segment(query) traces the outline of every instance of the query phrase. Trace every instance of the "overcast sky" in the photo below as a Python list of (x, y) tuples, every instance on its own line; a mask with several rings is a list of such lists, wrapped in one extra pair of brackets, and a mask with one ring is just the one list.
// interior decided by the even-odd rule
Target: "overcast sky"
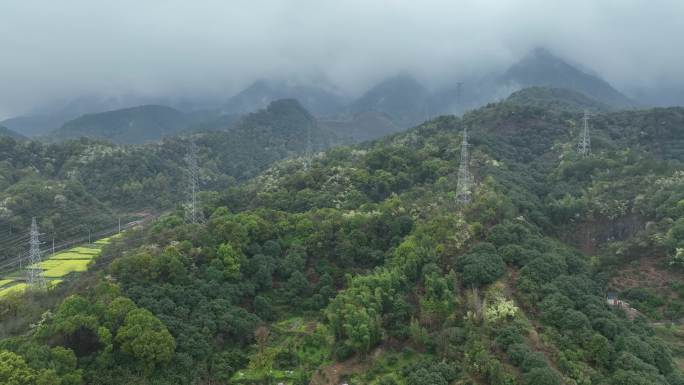
[(435, 87), (448, 80), (506, 67), (535, 46), (543, 46), (598, 73), (619, 88), (662, 83), (684, 83), (684, 0), (383, 0), (250, 0), (198, 1), (150, 0), (1, 0), (0, 5), (0, 117), (20, 114), (48, 103), (93, 93), (159, 95), (229, 95), (258, 77), (294, 77), (308, 79), (326, 79), (350, 94), (358, 93), (385, 76), (407, 70)]

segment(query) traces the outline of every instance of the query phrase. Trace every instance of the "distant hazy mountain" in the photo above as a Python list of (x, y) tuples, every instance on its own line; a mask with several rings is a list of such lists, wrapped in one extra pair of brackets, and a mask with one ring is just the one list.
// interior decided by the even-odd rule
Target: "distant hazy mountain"
[(684, 85), (680, 84), (660, 84), (656, 85), (636, 88), (629, 90), (630, 96), (637, 101), (640, 105), (649, 106), (665, 107), (678, 106), (684, 106)]
[(367, 111), (332, 119), (320, 119), (319, 124), (335, 134), (341, 139), (346, 142), (359, 142), (377, 138), (403, 130), (406, 127), (401, 127), (394, 123), (391, 117), (384, 113), (375, 111)]
[(467, 110), (476, 108), (485, 104), (507, 97), (514, 89), (508, 90), (492, 86), (493, 83), (487, 79), (463, 79), (464, 83), (448, 84), (437, 90), (431, 94), (429, 103), (430, 109), (430, 116), (434, 117), (438, 115), (457, 114), (461, 114)]
[[(259, 127), (267, 127), (278, 132), (293, 131), (302, 130), (308, 127), (313, 127), (316, 123), (316, 119), (298, 100), (291, 98), (270, 102), (266, 108), (244, 115), (236, 125), (234, 132), (249, 130)], [(301, 131), (300, 134), (306, 133), (306, 131)]]
[(187, 113), (185, 114), (190, 123), (184, 131), (187, 132), (212, 131), (224, 131), (233, 128), (238, 121), (245, 115), (241, 114), (221, 114), (215, 111), (197, 111), (199, 112)]
[(2, 126), (0, 126), (0, 136), (7, 136), (16, 139), (26, 139), (26, 137), (6, 127)]
[(140, 97), (128, 96), (112, 96), (90, 95), (84, 95), (71, 100), (65, 104), (48, 107), (40, 109), (32, 113), (4, 120), (1, 124), (23, 135), (31, 137), (44, 135), (60, 127), (65, 123), (82, 115), (114, 110), (137, 105), (149, 104), (149, 101)]
[(612, 107), (624, 107), (633, 106), (634, 102), (597, 76), (585, 72), (555, 56), (545, 49), (537, 48), (502, 73), (489, 75), (479, 79), (464, 79), (462, 84), (445, 84), (437, 91), (429, 92), (426, 87), (409, 75), (402, 75), (389, 78), (372, 88), (352, 104), (348, 110), (355, 113), (371, 111), (380, 112), (390, 117), (395, 125), (405, 128), (418, 124), (428, 118), (444, 114), (458, 114), (494, 101), (503, 100), (522, 88), (537, 87), (545, 87), (524, 92), (515, 96), (514, 102), (550, 107), (555, 105), (567, 110), (580, 110), (584, 108), (606, 110)]
[(232, 125), (228, 131), (210, 131), (197, 134), (197, 142), (200, 146), (211, 148), (217, 155), (217, 163), (223, 165), (222, 171), (239, 180), (248, 178), (279, 159), (300, 154), (306, 150), (309, 137), (311, 141), (311, 150), (316, 151), (321, 151), (337, 141), (336, 135), (317, 123), (316, 118), (305, 109), (296, 99), (283, 99), (272, 102), (264, 109), (245, 115)]
[(589, 97), (579, 92), (567, 89), (540, 87), (532, 87), (516, 91), (507, 98), (507, 102), (523, 105), (533, 106), (556, 111), (561, 111), (577, 113), (586, 110), (591, 112), (610, 111), (615, 109), (606, 104)]
[(410, 127), (426, 120), (429, 116), (430, 108), (428, 104), (430, 94), (426, 88), (414, 78), (406, 74), (402, 74), (384, 80), (370, 89), (349, 106), (349, 111), (356, 114), (364, 112), (374, 111), (383, 113), (389, 116), (397, 126), (405, 127)]
[(507, 70), (498, 80), (499, 87), (523, 87), (540, 86), (570, 89), (580, 92), (601, 102), (614, 106), (630, 106), (635, 103), (615, 89), (604, 80), (594, 75), (586, 73), (564, 61), (543, 48), (536, 48)]
[[(37, 136), (55, 132), (64, 137), (84, 135), (131, 143), (158, 139), (162, 135), (193, 123), (188, 129), (227, 129), (233, 126), (239, 116), (265, 108), (273, 101), (284, 99), (296, 99), (310, 113), (349, 137), (356, 138), (372, 138), (416, 125), (430, 118), (444, 114), (458, 114), (491, 102), (505, 99), (514, 92), (526, 87), (544, 87), (576, 91), (606, 106), (627, 107), (636, 104), (599, 77), (572, 65), (542, 48), (536, 48), (502, 73), (493, 73), (481, 79), (470, 78), (462, 79), (463, 84), (444, 84), (433, 93), (412, 76), (405, 74), (390, 77), (375, 85), (350, 104), (334, 86), (324, 83), (306, 83), (294, 81), (259, 80), (223, 103), (216, 101), (216, 97), (207, 97), (203, 99), (149, 98), (133, 95), (106, 96), (90, 95), (83, 96), (57, 108), (42, 110), (35, 114), (8, 119), (0, 124), (24, 136)], [(684, 90), (676, 87), (657, 87), (652, 89), (634, 90), (630, 93), (640, 104), (662, 106), (684, 104)], [(139, 122), (130, 127), (131, 119), (127, 114), (135, 113), (141, 105), (165, 105), (179, 108), (174, 112), (149, 112), (136, 115)], [(155, 122), (154, 115), (179, 117), (179, 111), (186, 113), (183, 119), (173, 119)], [(560, 97), (556, 94), (537, 95), (523, 94), (518, 97)], [(103, 111), (111, 111), (100, 117), (77, 118), (85, 114), (96, 115)], [(108, 123), (101, 127), (93, 121), (104, 118)], [(143, 129), (147, 132), (137, 138), (132, 133)], [(576, 96), (563, 95), (579, 102)], [(112, 116), (112, 110), (123, 111)], [(148, 127), (137, 127), (144, 123)]]
[(170, 107), (155, 105), (146, 105), (136, 107), (85, 115), (65, 123), (62, 127), (52, 132), (51, 136), (56, 139), (65, 139), (83, 137), (106, 139), (116, 143), (144, 143), (158, 140), (165, 136), (175, 134), (187, 126), (188, 120), (183, 113)]
[(245, 113), (252, 112), (266, 107), (273, 101), (281, 99), (297, 99), (308, 111), (317, 116), (334, 114), (338, 112), (345, 102), (344, 98), (332, 90), (332, 87), (322, 87), (317, 86), (284, 81), (262, 80), (258, 80), (242, 91), (229, 99), (224, 108), (224, 113)]
[(14, 117), (1, 121), (0, 124), (9, 128), (16, 132), (29, 137), (43, 135), (59, 127), (67, 121), (77, 116), (62, 114), (47, 114), (45, 115), (30, 115)]

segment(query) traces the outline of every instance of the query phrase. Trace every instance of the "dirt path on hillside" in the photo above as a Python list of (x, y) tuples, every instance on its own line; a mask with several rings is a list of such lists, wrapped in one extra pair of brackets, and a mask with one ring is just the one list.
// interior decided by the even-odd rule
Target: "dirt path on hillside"
[(504, 281), (504, 292), (506, 296), (512, 299), (516, 302), (516, 306), (519, 308), (523, 315), (529, 322), (532, 327), (532, 329), (526, 339), (528, 343), (528, 345), (532, 347), (534, 351), (541, 352), (552, 369), (558, 373), (563, 378), (564, 378), (557, 366), (556, 359), (557, 353), (556, 349), (548, 346), (541, 340), (539, 330), (541, 330), (539, 323), (529, 317), (520, 305), (518, 300), (515, 295), (518, 276), (518, 270), (510, 267), (507, 272), (507, 277)]
[(340, 385), (342, 376), (360, 373), (366, 370), (371, 366), (370, 363), (382, 353), (381, 348), (377, 348), (370, 356), (363, 358), (355, 356), (345, 361), (326, 366), (320, 367), (313, 375), (310, 382), (310, 385)]
[(620, 269), (610, 280), (610, 285), (614, 290), (621, 291), (637, 287), (646, 287), (656, 289), (670, 289), (670, 282), (681, 282), (684, 278), (684, 274), (671, 270), (666, 267), (666, 257), (645, 257), (627, 264)]

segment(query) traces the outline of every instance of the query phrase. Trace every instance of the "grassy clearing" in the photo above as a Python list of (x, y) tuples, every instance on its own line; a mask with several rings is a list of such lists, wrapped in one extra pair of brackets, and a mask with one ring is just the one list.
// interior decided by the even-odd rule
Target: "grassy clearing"
[(73, 272), (83, 272), (87, 270), (87, 267), (91, 260), (49, 260), (42, 263), (50, 263), (42, 273), (43, 277), (56, 277), (56, 278), (65, 276)]
[(311, 385), (320, 385), (332, 383), (337, 384), (341, 383), (377, 385), (384, 382), (399, 385), (411, 385), (402, 379), (401, 372), (406, 368), (424, 359), (430, 359), (430, 355), (425, 353), (417, 352), (409, 348), (403, 348), (399, 350), (392, 348), (378, 347), (366, 357), (359, 356), (353, 357), (345, 361), (323, 366), (316, 370), (311, 380)]
[(75, 247), (71, 249), (68, 250), (69, 252), (81, 254), (98, 255), (100, 254), (101, 250), (101, 248), (89, 247), (85, 247), (79, 246), (81, 247)]
[[(63, 281), (63, 277), (75, 272), (83, 272), (87, 270), (89, 263), (101, 253), (101, 248), (105, 245), (110, 243), (112, 239), (119, 235), (101, 239), (96, 241), (94, 246), (79, 246), (60, 252), (32, 267), (42, 270), (41, 275), (46, 278), (48, 288), (56, 286)], [(0, 298), (11, 293), (22, 291), (27, 287), (26, 283), (20, 282), (13, 285), (16, 280), (8, 277), (22, 275), (24, 271), (16, 271), (4, 279), (0, 279)]]
[(74, 260), (85, 259), (89, 260), (94, 258), (99, 254), (86, 254), (70, 252), (69, 250), (69, 252), (65, 252), (59, 253), (51, 257), (49, 260)]
[[(23, 282), (19, 282), (14, 285), (9, 286), (4, 288), (0, 291), (0, 298), (4, 297), (12, 293), (22, 292), (29, 286)], [(63, 281), (62, 279), (47, 279), (46, 284), (49, 289), (57, 285)], [(15, 281), (10, 281), (11, 282), (17, 282)], [(2, 280), (5, 281), (7, 280)]]
[(272, 369), (265, 373), (247, 370), (236, 372), (232, 380), (232, 383), (239, 384), (256, 384), (268, 379), (283, 383), (287, 385), (291, 384), (293, 380), (297, 378), (298, 374), (299, 373), (291, 370), (289, 371)]
[(236, 384), (256, 384), (265, 382), (291, 384), (298, 382), (306, 372), (310, 372), (322, 365), (328, 365), (332, 363), (331, 358), (332, 337), (327, 329), (316, 321), (312, 320), (307, 320), (301, 317), (294, 317), (272, 324), (269, 328), (268, 342), (262, 351), (257, 346), (253, 346), (250, 353), (250, 362), (247, 367), (239, 370), (232, 376), (231, 383)]
[(27, 284), (22, 282), (7, 288), (0, 290), (0, 298), (1, 298), (12, 293), (17, 292), (24, 291), (27, 286)]
[(36, 264), (31, 265), (31, 268), (36, 269), (43, 269), (43, 270), (55, 267), (61, 264), (62, 262), (63, 261), (49, 259), (40, 262)]
[(99, 245), (102, 246), (110, 243), (112, 238), (114, 238), (117, 236), (113, 236), (111, 237), (103, 238), (98, 240), (94, 242), (95, 245)]

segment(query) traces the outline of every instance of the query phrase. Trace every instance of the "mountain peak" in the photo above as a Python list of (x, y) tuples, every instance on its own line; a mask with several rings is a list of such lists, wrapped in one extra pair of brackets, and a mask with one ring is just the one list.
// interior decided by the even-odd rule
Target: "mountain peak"
[(634, 104), (624, 95), (611, 86), (608, 82), (594, 75), (585, 72), (571, 65), (544, 47), (535, 47), (519, 61), (513, 65), (503, 74), (502, 79), (504, 83), (513, 84), (522, 87), (529, 87), (538, 86), (556, 88), (564, 88), (580, 92), (601, 102), (614, 106), (630, 106)]
[(401, 72), (400, 74), (387, 78), (375, 85), (365, 93), (355, 102), (351, 105), (351, 111), (355, 113), (373, 111), (384, 113), (392, 117), (398, 125), (407, 127), (418, 123), (426, 118), (428, 108), (427, 104), (429, 93), (427, 89), (417, 80), (412, 76)]
[(308, 110), (317, 115), (325, 115), (335, 113), (343, 104), (343, 98), (333, 89), (325, 84), (311, 84), (303, 82), (263, 79), (259, 79), (230, 99), (225, 106), (225, 111), (233, 113), (243, 113), (252, 112), (268, 106), (268, 104), (276, 100), (292, 98), (297, 100)]
[(170, 107), (159, 105), (143, 105), (98, 113), (88, 114), (67, 122), (60, 128), (52, 132), (57, 139), (65, 139), (81, 137), (88, 137), (104, 139), (119, 143), (141, 143), (159, 140), (163, 136), (178, 132), (187, 122), (183, 113)]
[(393, 76), (386, 78), (374, 86), (368, 93), (378, 90), (400, 89), (405, 90), (416, 90), (424, 92), (425, 88), (419, 81), (409, 74), (405, 73), (400, 73)]
[(540, 58), (547, 58), (552, 59), (561, 60), (558, 56), (554, 55), (550, 50), (544, 47), (540, 46), (534, 48), (528, 52), (527, 56), (532, 56)]
[(290, 113), (297, 113), (309, 117), (310, 119), (314, 119), (309, 112), (297, 99), (291, 98), (285, 98), (272, 101), (266, 108), (267, 111), (272, 114), (276, 114), (285, 112)]
[(612, 111), (611, 107), (579, 92), (568, 89), (541, 87), (532, 87), (522, 89), (511, 94), (506, 100), (507, 102), (520, 105), (534, 106), (550, 110), (578, 113), (587, 110), (594, 112), (603, 111)]
[(304, 127), (315, 125), (316, 120), (304, 106), (297, 100), (293, 98), (285, 98), (270, 102), (266, 108), (257, 111), (243, 116), (237, 127), (274, 126), (288, 126), (292, 125)]
[(539, 80), (542, 78), (549, 81), (556, 80), (554, 77), (572, 75), (586, 74), (582, 71), (569, 64), (563, 59), (546, 48), (542, 47), (536, 47), (531, 50), (516, 63), (507, 70), (506, 74), (509, 75), (530, 77), (536, 74)]

